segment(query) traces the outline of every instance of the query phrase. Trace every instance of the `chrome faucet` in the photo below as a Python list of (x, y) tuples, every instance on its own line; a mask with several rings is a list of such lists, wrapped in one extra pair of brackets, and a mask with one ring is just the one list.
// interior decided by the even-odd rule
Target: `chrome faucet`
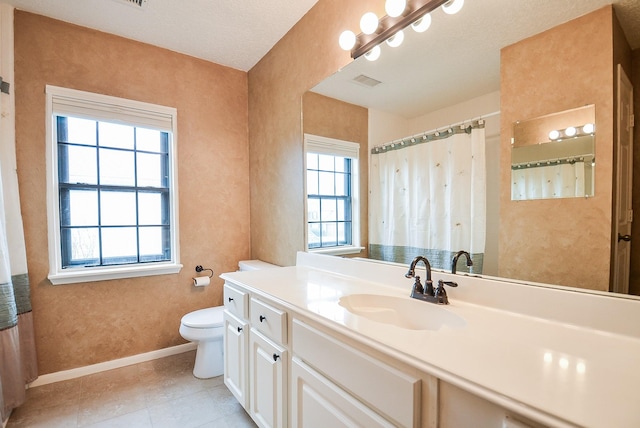
[[(431, 266), (427, 258), (417, 255), (411, 263), (408, 271), (404, 276), (408, 278), (415, 278), (410, 297), (429, 302), (439, 304), (448, 304), (448, 298), (444, 286), (445, 285), (456, 287), (458, 284), (454, 282), (439, 280), (437, 285), (434, 289), (431, 274)], [(425, 286), (423, 286), (420, 281), (420, 277), (415, 275), (415, 267), (420, 261), (424, 262), (426, 269), (426, 275)]]
[(452, 260), (451, 271), (452, 274), (456, 274), (457, 265), (458, 259), (463, 254), (466, 258), (466, 266), (469, 267), (473, 266), (473, 261), (472, 263), (471, 257), (469, 253), (465, 251), (458, 251), (454, 256)]

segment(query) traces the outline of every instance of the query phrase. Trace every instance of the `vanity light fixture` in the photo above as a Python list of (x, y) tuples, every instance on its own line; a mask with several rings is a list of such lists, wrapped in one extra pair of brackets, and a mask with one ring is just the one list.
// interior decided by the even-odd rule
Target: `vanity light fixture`
[(568, 137), (573, 137), (576, 135), (577, 131), (575, 127), (569, 127), (565, 129), (564, 134)]
[(400, 45), (405, 34), (400, 35), (402, 30), (410, 25), (417, 32), (424, 32), (431, 24), (431, 12), (441, 6), (447, 14), (457, 13), (463, 6), (465, 0), (413, 0), (409, 2), (405, 0), (386, 0), (385, 5), (386, 15), (379, 19), (373, 12), (368, 12), (363, 15), (360, 22), (361, 33), (357, 35), (349, 30), (343, 32), (338, 39), (341, 49), (351, 51), (351, 57), (355, 59), (365, 54), (369, 60), (375, 60), (380, 56), (379, 46), (383, 41), (387, 41), (389, 45), (394, 46)]
[(378, 28), (379, 24), (379, 20), (376, 14), (372, 12), (366, 12), (362, 17), (360, 21), (360, 28), (363, 33), (367, 35), (371, 35), (371, 34), (375, 33)]

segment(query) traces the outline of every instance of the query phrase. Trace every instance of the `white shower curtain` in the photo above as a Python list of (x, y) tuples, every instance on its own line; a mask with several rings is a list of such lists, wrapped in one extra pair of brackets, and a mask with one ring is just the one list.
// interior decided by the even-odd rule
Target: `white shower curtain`
[[(9, 94), (0, 94), (0, 191), (0, 421), (5, 421), (12, 410), (23, 403), (25, 399), (25, 384), (34, 380), (37, 376), (37, 364), (26, 254), (20, 205), (16, 167), (15, 138), (15, 105), (12, 85)], [(0, 4), (0, 44), (3, 55), (0, 61), (0, 72), (7, 81), (13, 82), (13, 8), (4, 4)]]
[(450, 269), (452, 254), (462, 249), (474, 255), (474, 272), (480, 272), (485, 245), (486, 219), (485, 137), (484, 128), (474, 128), (467, 132), (458, 132), (448, 137), (400, 148), (397, 143), (393, 149), (377, 153), (372, 153), (370, 170), (370, 228), (370, 257), (390, 261), (406, 263), (417, 255), (426, 255), (432, 266)]
[(556, 198), (579, 197), (585, 195), (585, 161), (577, 161), (572, 163), (553, 164), (541, 166), (516, 168), (512, 170), (512, 200), (522, 200)]

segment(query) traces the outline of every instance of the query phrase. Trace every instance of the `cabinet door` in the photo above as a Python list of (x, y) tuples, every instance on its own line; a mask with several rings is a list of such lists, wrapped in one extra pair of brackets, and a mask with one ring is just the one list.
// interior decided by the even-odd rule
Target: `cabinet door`
[(246, 410), (248, 403), (247, 397), (248, 387), (248, 361), (247, 357), (248, 339), (248, 323), (244, 322), (232, 315), (229, 311), (225, 311), (224, 316), (224, 383)]
[(250, 413), (257, 425), (264, 428), (279, 427), (286, 427), (287, 407), (287, 352), (285, 348), (272, 342), (252, 327), (250, 333), (250, 354), (249, 358), (250, 376)]
[(296, 357), (292, 361), (292, 427), (316, 428), (363, 427), (394, 427), (394, 425), (337, 386)]

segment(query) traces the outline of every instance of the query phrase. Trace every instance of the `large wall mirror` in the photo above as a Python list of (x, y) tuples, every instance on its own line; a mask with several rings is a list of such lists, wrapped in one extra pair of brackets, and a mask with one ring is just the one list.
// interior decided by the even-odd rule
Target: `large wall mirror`
[[(507, 191), (511, 201), (511, 189), (501, 189), (503, 167), (500, 163), (506, 134), (512, 132), (513, 120), (533, 118), (537, 115), (513, 118), (508, 127), (501, 126), (500, 49), (600, 9), (612, 3), (631, 49), (640, 49), (640, 31), (632, 25), (638, 13), (628, 0), (611, 1), (601, 0), (538, 2), (514, 2), (506, 0), (467, 1), (461, 12), (450, 17), (439, 10), (432, 11), (432, 27), (421, 35), (406, 28), (404, 43), (398, 47), (383, 46), (380, 58), (373, 62), (361, 57), (314, 87), (303, 99), (303, 117), (321, 97), (326, 107), (329, 99), (365, 108), (368, 113), (369, 174), (376, 168), (376, 159), (372, 152), (382, 147), (384, 152), (396, 151), (397, 145), (413, 144), (412, 139), (428, 138), (444, 133), (463, 134), (480, 123), (485, 137), (483, 153), (486, 166), (485, 225), (481, 237), (485, 240), (482, 264), (482, 275), (503, 277), (509, 280), (532, 280), (514, 271), (500, 276), (500, 264), (501, 193)], [(591, 169), (585, 168), (584, 199), (597, 194), (598, 165), (594, 156), (598, 151), (594, 146), (595, 130), (578, 146), (585, 152), (581, 156)], [(572, 236), (585, 236), (585, 225), (575, 224), (563, 236), (570, 242)], [(600, 266), (576, 266), (571, 254), (566, 253), (564, 263), (571, 269), (590, 270)], [(554, 113), (570, 109), (565, 105), (549, 103), (544, 111)], [(421, 192), (418, 186), (404, 186), (408, 196), (420, 198)], [(369, 204), (369, 235), (371, 235), (371, 224), (379, 213)], [(608, 280), (599, 280), (592, 289), (609, 290)], [(599, 105), (586, 107), (587, 114), (597, 114)], [(553, 279), (539, 282), (573, 286)], [(519, 153), (514, 155), (513, 164), (521, 163)], [(343, 138), (328, 131), (324, 137)], [(567, 75), (566, 85), (571, 85), (571, 77)], [(406, 242), (403, 247), (410, 248), (414, 243)], [(454, 221), (453, 226), (461, 226), (462, 222)], [(585, 121), (574, 126), (587, 125)]]

